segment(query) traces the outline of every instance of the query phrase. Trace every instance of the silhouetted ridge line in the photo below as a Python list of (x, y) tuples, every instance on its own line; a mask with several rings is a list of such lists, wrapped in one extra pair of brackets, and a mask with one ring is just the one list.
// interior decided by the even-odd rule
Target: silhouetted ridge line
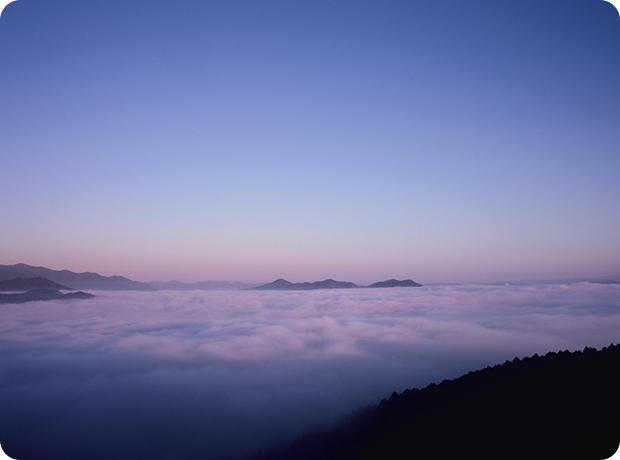
[(42, 277), (25, 278), (19, 277), (13, 279), (0, 281), (0, 292), (13, 292), (26, 291), (36, 289), (70, 290), (76, 290), (72, 288), (65, 286)]
[(51, 289), (35, 289), (24, 293), (6, 294), (0, 294), (0, 304), (17, 304), (35, 301), (61, 300), (80, 299), (87, 299), (95, 297), (94, 295), (80, 291), (64, 294), (59, 291)]
[(380, 282), (377, 282), (365, 287), (371, 288), (394, 287), (419, 287), (423, 285), (417, 283), (410, 279), (402, 280), (392, 279)]
[(323, 281), (318, 281), (311, 283), (307, 282), (301, 283), (292, 283), (283, 279), (278, 279), (273, 282), (252, 288), (252, 290), (305, 290), (328, 289), (339, 289), (358, 288), (359, 286), (354, 283), (350, 282), (336, 281), (332, 279), (327, 279)]
[(393, 279), (372, 284), (368, 286), (361, 286), (351, 282), (340, 281), (336, 281), (332, 279), (327, 279), (323, 281), (297, 283), (293, 283), (281, 278), (270, 283), (251, 288), (253, 290), (305, 290), (328, 289), (372, 288), (389, 287), (403, 287), (414, 286), (416, 287), (423, 286), (409, 279), (400, 281)]
[(394, 392), (388, 400), (382, 400), (378, 406), (370, 406), (345, 417), (335, 429), (301, 437), (286, 450), (275, 453), (253, 455), (252, 460), (308, 460), (312, 459), (353, 460), (388, 459), (392, 460), (473, 458), (480, 459), (568, 459), (599, 460), (610, 457), (618, 448), (620, 441), (620, 393), (618, 389), (618, 371), (620, 367), (620, 345), (611, 345), (599, 351), (586, 347), (583, 351), (548, 353), (543, 357), (516, 358), (503, 364), (470, 373), (454, 380), (445, 380), (439, 385), (432, 384), (422, 390), (414, 389), (398, 394)]
[(35, 267), (24, 264), (8, 265), (0, 265), (0, 280), (7, 280), (20, 277), (28, 278), (37, 277), (42, 277), (60, 284), (72, 286), (77, 289), (88, 290), (127, 290), (152, 291), (155, 289), (148, 284), (130, 280), (121, 276), (112, 276), (108, 277), (93, 273), (88, 272), (82, 273), (75, 273), (68, 270), (57, 271), (42, 267)]

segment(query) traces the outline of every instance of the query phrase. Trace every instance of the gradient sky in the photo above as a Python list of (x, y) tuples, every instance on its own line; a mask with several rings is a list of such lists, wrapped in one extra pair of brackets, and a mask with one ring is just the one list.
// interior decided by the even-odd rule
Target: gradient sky
[(20, 0), (7, 5), (0, 18), (0, 264), (26, 263), (54, 268), (122, 275), (142, 281), (177, 279), (183, 281), (220, 280), (266, 282), (282, 276), (294, 282), (333, 278), (366, 283), (388, 278), (411, 278), (422, 283), (613, 275), (620, 273), (620, 19), (616, 8), (603, 0), (343, 1), (128, 1)]

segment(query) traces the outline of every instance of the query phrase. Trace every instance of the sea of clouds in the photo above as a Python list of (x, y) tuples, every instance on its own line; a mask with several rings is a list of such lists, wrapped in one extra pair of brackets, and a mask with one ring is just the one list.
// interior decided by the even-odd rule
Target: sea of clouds
[(620, 285), (579, 283), (568, 285), (508, 286), (470, 285), (409, 288), (302, 291), (218, 291), (94, 292), (98, 297), (88, 300), (52, 301), (0, 306), (0, 443), (7, 454), (19, 459), (215, 459), (246, 454), (282, 444), (312, 427), (326, 426), (339, 416), (408, 388), (418, 388), (514, 358), (554, 351), (601, 347), (620, 342)]

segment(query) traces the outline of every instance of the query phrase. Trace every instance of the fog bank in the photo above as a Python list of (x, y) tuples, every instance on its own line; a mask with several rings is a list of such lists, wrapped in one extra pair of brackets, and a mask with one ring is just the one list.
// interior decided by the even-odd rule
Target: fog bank
[(43, 458), (212, 459), (245, 454), (282, 443), (309, 428), (408, 388), (420, 387), (516, 357), (589, 346), (598, 348), (620, 341), (620, 286), (583, 283), (567, 285), (499, 286), (466, 285), (413, 288), (300, 291), (218, 291), (96, 292), (96, 299), (80, 301), (52, 301), (0, 306), (0, 442), (6, 453), (20, 460)]

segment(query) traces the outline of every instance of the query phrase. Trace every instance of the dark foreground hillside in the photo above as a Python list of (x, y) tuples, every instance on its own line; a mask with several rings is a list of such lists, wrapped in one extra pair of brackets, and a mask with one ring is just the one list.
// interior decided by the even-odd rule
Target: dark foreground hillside
[(348, 416), (335, 430), (305, 436), (297, 441), (287, 450), (279, 453), (254, 455), (253, 460), (316, 459), (442, 459), (466, 458), (487, 459), (584, 459), (599, 460), (610, 457), (618, 448), (620, 441), (620, 345), (612, 345), (599, 351), (586, 347), (583, 351), (550, 353), (489, 367), (437, 385), (432, 384), (421, 390), (407, 390), (400, 395), (396, 393), (376, 406), (366, 408)]

